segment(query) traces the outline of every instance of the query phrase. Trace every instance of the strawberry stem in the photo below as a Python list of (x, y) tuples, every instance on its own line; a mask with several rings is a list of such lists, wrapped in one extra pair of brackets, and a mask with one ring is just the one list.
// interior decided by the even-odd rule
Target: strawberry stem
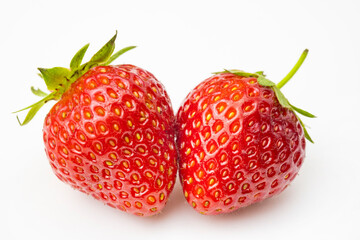
[(276, 86), (279, 90), (280, 89), (291, 79), (301, 66), (305, 59), (308, 53), (308, 49), (305, 49), (299, 59), (295, 65), (291, 70)]

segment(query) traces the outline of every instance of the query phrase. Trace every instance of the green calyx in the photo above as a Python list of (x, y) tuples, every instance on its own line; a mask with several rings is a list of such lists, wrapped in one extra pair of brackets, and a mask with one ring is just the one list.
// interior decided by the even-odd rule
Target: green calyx
[(300, 67), (304, 61), (308, 53), (308, 49), (303, 51), (301, 56), (295, 65), (289, 73), (277, 84), (267, 79), (263, 72), (261, 71), (254, 73), (249, 73), (239, 70), (225, 70), (221, 72), (216, 72), (213, 74), (226, 73), (231, 73), (239, 76), (246, 77), (255, 77), (260, 85), (272, 88), (281, 106), (286, 108), (292, 110), (299, 121), (304, 131), (305, 137), (308, 140), (312, 143), (314, 143), (307, 131), (306, 127), (298, 115), (299, 114), (303, 115), (303, 116), (311, 118), (315, 118), (316, 116), (291, 104), (288, 100), (280, 90), (293, 76), (297, 71)]
[(70, 88), (71, 84), (80, 78), (84, 74), (92, 68), (98, 66), (107, 66), (124, 53), (136, 47), (134, 46), (125, 47), (113, 54), (115, 47), (115, 42), (117, 35), (117, 31), (116, 34), (87, 62), (83, 64), (82, 63), (83, 58), (90, 44), (87, 44), (83, 47), (75, 54), (70, 63), (70, 68), (59, 67), (49, 68), (37, 68), (40, 72), (39, 75), (44, 81), (50, 93), (46, 93), (39, 89), (31, 88), (32, 93), (42, 98), (41, 100), (27, 107), (13, 113), (16, 113), (30, 109), (23, 122), (18, 119), (20, 125), (24, 125), (30, 122), (42, 106), (51, 100), (59, 100), (63, 94), (65, 92)]

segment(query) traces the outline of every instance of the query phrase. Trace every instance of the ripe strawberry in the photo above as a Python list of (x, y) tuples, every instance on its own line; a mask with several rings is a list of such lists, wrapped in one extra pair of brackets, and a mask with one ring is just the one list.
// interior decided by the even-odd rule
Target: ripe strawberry
[[(49, 112), (44, 122), (43, 133), (45, 148), (51, 166), (55, 174), (60, 180), (85, 193), (90, 195), (112, 207), (141, 216), (149, 216), (160, 212), (164, 206), (173, 188), (175, 182), (177, 169), (173, 126), (175, 120), (170, 100), (162, 84), (150, 73), (138, 67), (131, 65), (121, 65), (113, 66), (109, 65), (115, 58), (134, 47), (124, 48), (112, 56), (116, 34), (99, 52), (94, 55), (88, 63), (80, 65), (88, 45), (81, 49), (72, 60), (70, 69), (63, 68), (39, 69), (51, 93), (37, 103), (29, 107), (30, 111), (22, 124), (28, 123), (43, 104), (52, 99), (59, 100)], [(35, 94), (44, 95), (43, 91), (32, 89)]]
[(227, 70), (215, 74), (198, 85), (187, 97), (177, 113), (178, 130), (177, 135), (177, 145), (179, 150), (180, 164), (180, 176), (184, 194), (186, 199), (198, 212), (209, 215), (229, 212), (265, 199), (282, 192), (296, 176), (303, 162), (305, 154), (305, 138), (312, 141), (302, 123), (293, 110), (308, 117), (315, 117), (309, 113), (291, 105), (280, 91), (281, 87), (293, 76), (307, 55), (306, 49), (298, 62), (291, 72), (277, 85), (264, 77), (263, 72), (249, 73), (237, 70)]

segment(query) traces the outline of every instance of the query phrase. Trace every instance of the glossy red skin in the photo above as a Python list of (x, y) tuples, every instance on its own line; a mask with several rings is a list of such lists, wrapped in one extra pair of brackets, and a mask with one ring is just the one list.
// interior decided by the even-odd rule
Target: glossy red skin
[(173, 189), (177, 173), (176, 156), (174, 137), (174, 116), (170, 100), (163, 86), (151, 73), (132, 65), (120, 65), (116, 66), (103, 66), (95, 67), (79, 78), (54, 106), (47, 115), (43, 129), (45, 148), (51, 166), (56, 176), (61, 180), (76, 189), (92, 196), (110, 206), (140, 216), (149, 216), (159, 213), (165, 205), (169, 195)]
[(245, 78), (229, 73), (221, 73), (207, 79), (194, 89), (187, 97), (177, 113), (178, 130), (177, 135), (177, 144), (179, 151), (180, 163), (180, 177), (185, 197), (191, 206), (198, 212), (211, 215), (230, 212), (278, 194), (284, 190), (297, 174), (305, 156), (305, 141), (302, 127), (293, 112), (281, 106), (271, 88), (260, 86), (255, 78)]

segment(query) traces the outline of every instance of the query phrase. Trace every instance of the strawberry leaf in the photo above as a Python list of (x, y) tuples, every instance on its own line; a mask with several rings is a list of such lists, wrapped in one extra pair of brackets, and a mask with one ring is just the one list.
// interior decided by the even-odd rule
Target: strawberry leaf
[(89, 63), (97, 63), (99, 64), (107, 62), (110, 57), (112, 54), (115, 48), (115, 42), (117, 35), (117, 31), (116, 33), (101, 49), (90, 59)]
[(312, 143), (314, 143), (314, 142), (307, 131), (306, 127), (302, 121), (297, 115), (294, 111), (294, 113), (295, 115), (299, 121), (303, 129), (305, 138)]
[(290, 103), (291, 108), (300, 114), (302, 114), (304, 116), (311, 118), (316, 118), (316, 116), (302, 109), (298, 108), (291, 104)]
[(259, 84), (263, 86), (265, 86), (272, 87), (276, 85), (275, 83), (266, 78), (265, 77), (264, 75), (260, 74), (259, 75), (257, 79)]
[(70, 65), (70, 69), (74, 70), (78, 68), (80, 66), (84, 56), (89, 46), (89, 44), (87, 44), (79, 50), (74, 56), (71, 61)]
[(48, 69), (42, 68), (38, 68), (38, 69), (41, 73), (41, 77), (43, 78), (48, 89), (48, 90), (53, 91), (54, 91), (60, 86), (64, 84), (70, 76), (71, 75), (71, 71), (69, 69), (61, 67), (55, 67), (53, 68)]
[(46, 97), (48, 94), (44, 92), (38, 88), (39, 89), (35, 89), (32, 85), (31, 90), (31, 92), (35, 95), (41, 97)]
[(136, 48), (136, 46), (128, 46), (130, 47), (126, 47), (120, 50), (111, 56), (105, 64), (106, 65), (108, 65), (118, 58), (119, 56), (132, 49)]
[(290, 104), (286, 98), (279, 89), (275, 86), (271, 88), (274, 90), (274, 91), (278, 100), (281, 105), (282, 106), (286, 108), (291, 109), (291, 105)]
[(55, 99), (55, 92), (51, 93), (39, 101), (27, 107), (12, 113), (17, 113), (25, 110), (30, 109), (23, 122), (20, 121), (18, 117), (17, 115), (17, 117), (19, 124), (22, 126), (26, 124), (31, 121), (36, 114), (43, 105), (49, 101)]

